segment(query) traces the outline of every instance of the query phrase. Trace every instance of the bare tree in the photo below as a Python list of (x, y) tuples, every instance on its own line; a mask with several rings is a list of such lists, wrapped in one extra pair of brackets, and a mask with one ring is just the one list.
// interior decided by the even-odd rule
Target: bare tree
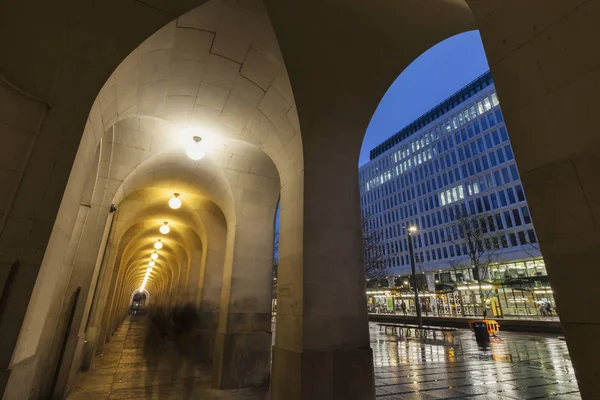
[(540, 259), (543, 257), (541, 251), (539, 244), (540, 243), (528, 241), (524, 244), (522, 244), (522, 250), (529, 256), (533, 259)]
[(485, 316), (486, 303), (493, 292), (491, 289), (483, 289), (483, 284), (492, 284), (493, 280), (490, 274), (490, 266), (500, 261), (499, 251), (505, 246), (506, 239), (502, 231), (497, 229), (493, 216), (485, 214), (476, 214), (472, 215), (464, 212), (454, 216), (455, 223), (450, 228), (448, 234), (449, 240), (456, 245), (460, 245), (466, 254), (467, 254), (476, 279), (479, 281), (480, 303)]
[(368, 287), (372, 287), (378, 285), (381, 280), (385, 277), (388, 267), (388, 258), (386, 254), (383, 239), (383, 232), (378, 228), (376, 218), (368, 214), (364, 214), (362, 220), (363, 258), (364, 256), (365, 272)]
[[(461, 272), (469, 268), (460, 260), (452, 259), (449, 262), (449, 263), (454, 273), (454, 276), (457, 277), (459, 272)], [(463, 295), (459, 293), (460, 297), (461, 315), (464, 316), (466, 315), (465, 305), (463, 303)]]
[[(420, 254), (415, 253), (415, 259), (416, 281), (412, 283), (417, 286), (418, 290), (422, 293), (428, 291), (427, 281), (424, 278), (425, 275), (428, 270), (425, 265), (424, 261), (420, 256)], [(419, 276), (423, 277), (423, 278), (419, 279)]]

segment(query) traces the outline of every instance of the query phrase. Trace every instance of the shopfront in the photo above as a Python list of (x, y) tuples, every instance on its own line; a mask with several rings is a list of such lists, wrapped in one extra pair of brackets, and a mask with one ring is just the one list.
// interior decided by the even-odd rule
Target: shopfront
[[(536, 259), (519, 262), (501, 263), (490, 266), (488, 283), (480, 283), (473, 280), (469, 269), (433, 272), (431, 278), (435, 279), (435, 291), (420, 291), (420, 302), (423, 315), (450, 316), (461, 316), (470, 317), (483, 315), (482, 300), (482, 292), (485, 300), (488, 317), (553, 317), (557, 316), (553, 294), (547, 276), (543, 259)], [(395, 280), (405, 284), (401, 287), (367, 291), (369, 313), (385, 313), (406, 314), (415, 315), (414, 295), (407, 284), (409, 277), (399, 277)]]

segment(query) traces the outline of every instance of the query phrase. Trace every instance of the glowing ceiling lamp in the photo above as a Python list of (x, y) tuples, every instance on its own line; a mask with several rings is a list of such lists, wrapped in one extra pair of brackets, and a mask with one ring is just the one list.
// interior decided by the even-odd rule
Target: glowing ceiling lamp
[(154, 244), (154, 248), (158, 250), (160, 250), (163, 246), (162, 241), (161, 243), (161, 239), (158, 239)]
[(161, 233), (166, 235), (167, 234), (170, 232), (170, 228), (167, 221), (165, 221), (163, 225), (159, 228), (159, 230)]
[(150, 256), (152, 260), (154, 260), (158, 259), (158, 255), (156, 251), (155, 251), (150, 255), (152, 256)]
[(153, 269), (154, 268), (149, 267), (148, 269), (147, 267), (147, 274), (151, 273)]
[(147, 264), (151, 267), (154, 267), (155, 266), (155, 262), (153, 261), (151, 261)]
[(186, 153), (190, 159), (195, 160), (199, 160), (204, 157), (206, 153), (203, 145), (201, 142), (202, 140), (200, 136), (193, 136), (193, 142), (186, 147)]
[(171, 209), (177, 209), (181, 207), (182, 203), (181, 199), (179, 198), (180, 194), (178, 193), (174, 193), (174, 196), (170, 199), (168, 203)]

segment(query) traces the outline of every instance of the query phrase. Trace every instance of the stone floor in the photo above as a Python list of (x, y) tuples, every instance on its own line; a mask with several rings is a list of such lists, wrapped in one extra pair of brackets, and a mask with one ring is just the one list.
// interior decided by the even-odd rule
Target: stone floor
[(113, 336), (110, 343), (105, 346), (103, 354), (95, 357), (90, 370), (79, 374), (71, 394), (66, 399), (71, 400), (140, 399), (174, 399), (233, 400), (263, 400), (269, 397), (267, 388), (222, 391), (211, 388), (211, 374), (209, 368), (193, 365), (183, 352), (182, 346), (168, 342), (160, 348), (148, 333), (148, 320), (143, 317), (133, 317), (125, 320), (119, 329)]
[[(531, 335), (503, 332), (486, 347), (478, 347), (471, 332), (460, 330), (454, 333), (425, 338), (407, 338), (380, 333), (376, 324), (371, 323), (371, 340), (374, 356), (377, 400), (472, 399), (478, 400), (551, 399), (575, 400), (580, 398), (565, 343), (550, 335)], [(171, 344), (160, 348), (148, 340), (146, 319), (134, 321), (127, 319), (106, 347), (103, 355), (96, 357), (90, 371), (79, 374), (74, 388), (68, 399), (102, 400), (107, 399), (199, 399), (264, 400), (269, 398), (267, 389), (246, 389), (231, 391), (221, 391), (210, 388), (210, 369), (192, 364), (182, 351)]]
[(382, 334), (376, 324), (371, 323), (371, 344), (374, 354), (377, 400), (400, 400), (459, 399), (466, 398), (475, 400), (552, 399), (574, 400), (580, 398), (576, 381), (565, 342), (552, 335), (531, 335), (508, 332), (501, 332), (498, 338), (492, 338), (489, 346), (480, 347), (469, 330), (464, 330), (422, 338), (407, 338)]

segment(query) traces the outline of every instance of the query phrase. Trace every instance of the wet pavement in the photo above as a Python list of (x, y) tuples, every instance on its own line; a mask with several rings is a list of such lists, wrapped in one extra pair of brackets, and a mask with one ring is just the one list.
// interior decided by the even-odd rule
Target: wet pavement
[(492, 338), (488, 346), (478, 346), (471, 331), (463, 330), (442, 334), (438, 332), (434, 338), (430, 332), (427, 338), (403, 337), (393, 334), (381, 333), (376, 323), (370, 323), (370, 332), (374, 358), (377, 400), (474, 399), (478, 400), (551, 399), (575, 400), (580, 398), (576, 381), (565, 342), (554, 335), (547, 335), (501, 332), (498, 338)]
[(79, 373), (71, 393), (66, 399), (71, 400), (140, 399), (180, 400), (185, 399), (222, 400), (268, 400), (268, 388), (220, 391), (211, 387), (211, 372), (209, 367), (193, 363), (186, 350), (190, 348), (190, 344), (159, 340), (152, 334), (155, 330), (149, 330), (150, 323), (146, 317), (131, 317), (126, 319), (113, 336), (110, 343), (106, 344), (102, 355), (95, 356), (90, 371)]
[[(382, 333), (376, 323), (370, 323), (371, 345), (373, 349), (377, 400), (473, 399), (477, 400), (554, 399), (574, 400), (580, 398), (565, 342), (552, 335), (532, 335), (504, 332), (485, 347), (478, 346), (472, 333), (467, 330), (416, 338)], [(133, 322), (128, 317), (105, 347), (103, 355), (95, 356), (91, 370), (79, 374), (68, 400), (149, 399), (265, 400), (269, 398), (268, 388), (222, 391), (211, 388), (209, 367), (196, 364), (171, 342), (158, 347), (148, 340), (148, 321), (142, 318)]]

